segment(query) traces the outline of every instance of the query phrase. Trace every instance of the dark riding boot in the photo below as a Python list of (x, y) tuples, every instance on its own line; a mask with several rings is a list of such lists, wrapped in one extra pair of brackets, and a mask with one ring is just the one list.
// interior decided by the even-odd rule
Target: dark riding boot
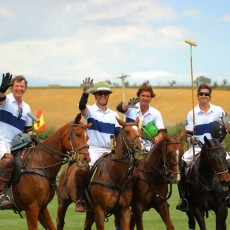
[(83, 195), (84, 189), (86, 184), (87, 178), (89, 171), (89, 170), (80, 169), (76, 172), (75, 176), (76, 188), (76, 198), (77, 200), (75, 210), (77, 212), (85, 212), (85, 203), (82, 197)]
[[(230, 184), (228, 187), (228, 193), (225, 201), (225, 205), (226, 207), (230, 208)], [(230, 175), (230, 159), (228, 159), (227, 162), (228, 170)]]
[(186, 195), (186, 177), (185, 173), (186, 165), (187, 165), (185, 161), (182, 160), (181, 165), (181, 179), (179, 183), (178, 182), (178, 187), (180, 198), (180, 200), (177, 206), (176, 207), (177, 210), (184, 211), (184, 212), (188, 211), (188, 202), (186, 198), (185, 199)]
[(10, 179), (14, 166), (15, 163), (14, 156), (8, 153), (5, 153), (0, 162), (0, 209), (4, 209), (11, 208), (11, 207), (13, 204), (9, 197), (5, 195), (5, 191), (7, 188), (8, 182)]

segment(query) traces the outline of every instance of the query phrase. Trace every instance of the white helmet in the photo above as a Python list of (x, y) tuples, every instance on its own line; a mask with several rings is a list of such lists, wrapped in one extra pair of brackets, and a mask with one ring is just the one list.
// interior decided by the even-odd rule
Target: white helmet
[(107, 82), (101, 81), (94, 84), (94, 90), (92, 92), (93, 95), (95, 95), (95, 93), (100, 92), (109, 92), (110, 95), (112, 92), (111, 88), (110, 90), (110, 86)]

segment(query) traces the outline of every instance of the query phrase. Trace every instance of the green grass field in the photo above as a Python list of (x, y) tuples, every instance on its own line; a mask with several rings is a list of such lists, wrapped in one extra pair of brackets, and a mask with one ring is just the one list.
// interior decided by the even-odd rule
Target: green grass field
[[(22, 220), (19, 215), (15, 214), (10, 210), (0, 211), (0, 230), (10, 230), (12, 229), (23, 230), (27, 229), (26, 220), (25, 215)], [(174, 225), (175, 229), (181, 230), (184, 229), (188, 229), (187, 218), (186, 214), (175, 209), (179, 198), (178, 197), (177, 186), (173, 184), (173, 191), (172, 195), (169, 200), (170, 206), (170, 212), (172, 221)], [(79, 230), (83, 229), (84, 224), (84, 220), (85, 214), (83, 213), (76, 213), (74, 210), (75, 207), (74, 204), (71, 204), (68, 209), (65, 220), (66, 221), (65, 230)], [(153, 209), (144, 213), (144, 229), (147, 230), (153, 229), (156, 230), (161, 230), (166, 229), (158, 213)], [(56, 217), (57, 199), (56, 195), (55, 197), (49, 206), (49, 210), (51, 214), (53, 221), (55, 222)], [(213, 212), (209, 212), (209, 217), (206, 221), (207, 225), (207, 229), (210, 230), (215, 229), (215, 216)], [(114, 219), (112, 215), (108, 221), (105, 225), (105, 230), (110, 230), (114, 229)], [(230, 224), (230, 218), (228, 215), (227, 224)], [(39, 224), (39, 230), (43, 228)], [(92, 229), (95, 230), (95, 224)]]

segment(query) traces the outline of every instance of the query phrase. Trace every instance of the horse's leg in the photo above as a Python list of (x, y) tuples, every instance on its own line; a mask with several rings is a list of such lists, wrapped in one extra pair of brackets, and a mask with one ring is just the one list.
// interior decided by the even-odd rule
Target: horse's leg
[(39, 209), (37, 205), (38, 204), (33, 204), (31, 205), (25, 209), (26, 217), (27, 222), (28, 230), (38, 230), (38, 221)]
[(143, 206), (140, 204), (134, 207), (132, 207), (131, 212), (131, 213), (130, 230), (134, 230), (136, 224), (136, 228), (137, 230), (141, 230), (145, 229), (143, 227), (143, 211), (144, 213)]
[(194, 214), (198, 224), (200, 228), (200, 230), (206, 230), (206, 226), (204, 216), (204, 211), (201, 211), (199, 207), (194, 207)]
[(116, 227), (120, 227), (123, 230), (130, 230), (130, 224), (131, 214), (129, 206), (128, 208), (121, 210), (119, 211), (121, 212), (115, 213), (114, 212), (115, 217), (115, 221)]
[(57, 222), (57, 230), (63, 230), (65, 223), (65, 217), (67, 209), (71, 203), (72, 201), (68, 199), (68, 200), (66, 199), (64, 200), (59, 200), (58, 204), (57, 213), (56, 224)]
[(95, 216), (94, 212), (87, 211), (86, 214), (84, 226), (84, 230), (91, 230), (92, 226), (95, 221)]
[(216, 230), (226, 230), (227, 226), (226, 228), (226, 221), (228, 213), (228, 212), (227, 208), (223, 205), (221, 205), (216, 212)]
[(160, 205), (155, 207), (155, 208), (160, 215), (166, 226), (166, 229), (169, 230), (174, 230), (174, 227), (171, 220), (169, 212), (169, 205), (167, 201), (164, 202)]
[(49, 210), (48, 212), (47, 205), (46, 207), (42, 208), (39, 214), (38, 219), (40, 223), (45, 229), (50, 230), (54, 230), (56, 229), (50, 215)]
[(188, 221), (189, 229), (194, 230), (195, 230), (196, 223), (195, 218), (193, 213), (192, 208), (190, 205), (189, 208), (187, 212), (186, 211), (187, 218), (188, 216)]
[(104, 210), (100, 207), (96, 208), (95, 209), (95, 219), (96, 229), (99, 230), (104, 230), (104, 224), (105, 214)]

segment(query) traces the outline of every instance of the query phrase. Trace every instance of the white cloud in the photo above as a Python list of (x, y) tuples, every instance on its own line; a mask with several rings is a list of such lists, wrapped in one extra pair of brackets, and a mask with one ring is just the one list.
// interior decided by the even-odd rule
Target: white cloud
[[(218, 53), (219, 56), (226, 55), (223, 48), (217, 51), (205, 49), (207, 39), (218, 41), (218, 47), (224, 47), (227, 51), (229, 47), (229, 35), (227, 31), (222, 29), (220, 22), (215, 21), (215, 26), (209, 26), (214, 24), (212, 18), (205, 18), (206, 13), (205, 3), (201, 4), (197, 2), (183, 4), (174, 2), (151, 0), (134, 0), (130, 1), (116, 0), (69, 0), (65, 1), (55, 0), (44, 1), (44, 0), (32, 2), (28, 0), (19, 1), (6, 1), (0, 5), (0, 49), (4, 56), (1, 60), (0, 71), (9, 71), (30, 76), (33, 84), (37, 84), (38, 80), (44, 84), (60, 82), (64, 85), (75, 84), (82, 81), (82, 76), (92, 76), (99, 80), (106, 79), (123, 74), (138, 73), (138, 76), (154, 77), (159, 75), (163, 79), (181, 76), (188, 71), (188, 51), (184, 42), (184, 38), (194, 38), (200, 46), (202, 40), (203, 44), (196, 50), (200, 68), (204, 66), (201, 58), (204, 53), (209, 57), (209, 68), (200, 70), (209, 73), (221, 71), (226, 73), (228, 67), (223, 68), (224, 64), (218, 65), (214, 60), (213, 53)], [(215, 16), (228, 21), (228, 15), (221, 12)]]

